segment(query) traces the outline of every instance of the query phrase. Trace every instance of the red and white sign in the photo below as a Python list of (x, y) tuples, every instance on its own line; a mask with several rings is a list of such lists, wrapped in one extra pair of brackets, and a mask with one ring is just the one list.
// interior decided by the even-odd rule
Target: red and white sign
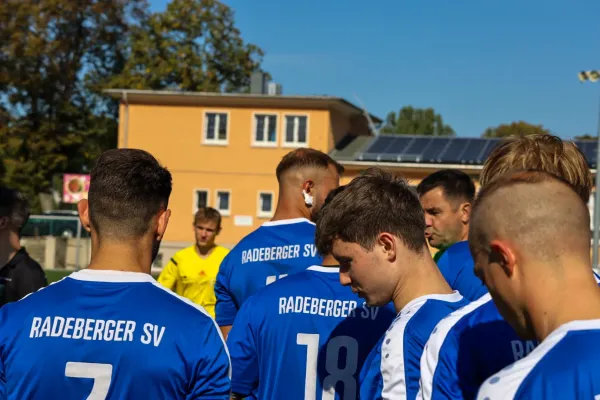
[(90, 175), (82, 174), (63, 174), (63, 203), (77, 203), (83, 199), (87, 199), (89, 189), (90, 179)]

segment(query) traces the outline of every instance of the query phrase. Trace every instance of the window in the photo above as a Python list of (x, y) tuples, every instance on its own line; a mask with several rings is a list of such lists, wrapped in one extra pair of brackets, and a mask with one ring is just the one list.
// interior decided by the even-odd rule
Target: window
[(307, 144), (307, 116), (287, 115), (285, 118), (285, 131), (284, 144), (288, 146), (302, 146)]
[(228, 190), (216, 190), (216, 209), (224, 216), (230, 215), (231, 207), (231, 192)]
[(273, 214), (273, 196), (274, 198), (273, 192), (261, 191), (258, 198), (258, 211), (257, 213), (259, 217), (271, 217)]
[(211, 144), (227, 144), (228, 138), (228, 113), (222, 112), (205, 112), (205, 125), (204, 142)]
[(208, 207), (209, 205), (208, 198), (209, 200), (209, 194), (208, 190), (204, 189), (195, 189), (194, 191), (193, 202), (193, 215), (197, 212), (199, 208), (204, 207)]
[(277, 142), (277, 115), (267, 114), (254, 114), (254, 129), (253, 144), (260, 146), (276, 146)]

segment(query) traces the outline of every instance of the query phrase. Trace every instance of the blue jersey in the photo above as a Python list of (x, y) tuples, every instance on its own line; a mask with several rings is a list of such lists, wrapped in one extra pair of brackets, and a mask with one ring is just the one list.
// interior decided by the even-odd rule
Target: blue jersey
[(238, 310), (247, 299), (258, 290), (280, 278), (303, 270), (308, 266), (321, 263), (323, 258), (318, 255), (315, 244), (315, 224), (306, 219), (305, 218), (267, 222), (244, 238), (232, 249), (221, 263), (215, 284), (216, 306), (215, 310), (216, 320), (219, 326), (232, 325)]
[[(489, 293), (452, 314), (439, 323), (429, 340), (427, 350), (423, 355), (421, 366), (421, 385), (422, 399), (474, 399), (480, 386), (487, 378), (524, 357), (536, 348), (538, 342), (534, 340), (522, 340), (508, 323), (503, 319), (491, 298)], [(599, 282), (598, 275), (595, 280)]]
[(264, 400), (342, 399), (347, 400), (357, 399), (359, 393), (358, 376), (365, 359), (389, 326), (395, 315), (392, 305), (371, 308), (347, 287), (339, 285), (339, 268), (315, 266), (266, 287), (247, 300), (242, 307), (227, 339), (232, 361), (232, 392)]
[(403, 399), (416, 399), (419, 387), (421, 355), (429, 337), (438, 322), (447, 315), (469, 303), (457, 292), (445, 295), (426, 295), (413, 300), (401, 310), (369, 360), (370, 364), (364, 366), (366, 372), (361, 373), (361, 399), (384, 399), (388, 400)]
[(526, 357), (489, 378), (482, 386), (477, 397), (481, 400), (542, 399), (546, 400), (581, 399), (600, 399), (600, 370), (597, 365), (600, 358), (600, 350), (598, 346), (600, 339), (600, 320), (581, 320), (567, 323), (561, 326), (544, 339), (539, 346)]
[(487, 289), (480, 279), (474, 274), (474, 262), (469, 248), (468, 241), (461, 241), (450, 246), (442, 255), (437, 262), (438, 268), (452, 289), (459, 291), (465, 298), (471, 301), (476, 300), (488, 292)]
[(83, 270), (0, 309), (0, 398), (20, 400), (27, 399), (61, 400), (80, 399), (229, 399), (230, 387), (230, 361), (224, 341), (216, 324), (203, 308), (163, 288), (148, 274), (130, 272)]

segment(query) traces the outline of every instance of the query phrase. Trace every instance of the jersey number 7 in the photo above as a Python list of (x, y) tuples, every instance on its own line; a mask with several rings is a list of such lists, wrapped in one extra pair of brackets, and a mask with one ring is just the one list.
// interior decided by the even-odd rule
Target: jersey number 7
[[(338, 336), (330, 339), (326, 347), (325, 362), (325, 368), (328, 375), (323, 379), (323, 388), (321, 400), (334, 400), (335, 396), (335, 387), (338, 382), (343, 382), (345, 400), (355, 400), (357, 397), (357, 382), (353, 375), (357, 372), (358, 364), (358, 342), (354, 338), (347, 336)], [(307, 345), (307, 356), (305, 382), (305, 400), (316, 400), (317, 367), (319, 348), (319, 334), (315, 334), (297, 333), (297, 345)], [(339, 367), (340, 348), (346, 348), (346, 361), (342, 370)]]
[(105, 400), (109, 391), (113, 368), (111, 364), (90, 363), (80, 362), (67, 362), (65, 369), (65, 376), (75, 378), (84, 378), (93, 379), (93, 386), (91, 391), (86, 400)]

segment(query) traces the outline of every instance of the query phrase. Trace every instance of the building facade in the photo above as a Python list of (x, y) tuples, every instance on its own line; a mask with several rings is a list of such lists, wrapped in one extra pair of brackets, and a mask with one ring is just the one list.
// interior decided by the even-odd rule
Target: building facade
[[(217, 243), (231, 248), (244, 236), (272, 217), (277, 201), (276, 166), (285, 154), (297, 147), (310, 147), (328, 153), (346, 168), (342, 185), (373, 165), (401, 175), (415, 186), (426, 176), (442, 168), (457, 168), (472, 176), (478, 187), (478, 177), (485, 159), (499, 143), (500, 139), (391, 135), (374, 136), (369, 128), (369, 121), (362, 109), (341, 98), (322, 96), (284, 96), (277, 94), (232, 94), (121, 90), (107, 90), (108, 94), (120, 100), (119, 147), (143, 149), (152, 152), (173, 174), (173, 191), (169, 207), (173, 213), (155, 266), (159, 268), (177, 251), (193, 242), (192, 221), (198, 207), (209, 206), (218, 209), (223, 216), (222, 230)], [(596, 142), (577, 142), (595, 174)], [(372, 122), (380, 123), (380, 118), (370, 115)]]

